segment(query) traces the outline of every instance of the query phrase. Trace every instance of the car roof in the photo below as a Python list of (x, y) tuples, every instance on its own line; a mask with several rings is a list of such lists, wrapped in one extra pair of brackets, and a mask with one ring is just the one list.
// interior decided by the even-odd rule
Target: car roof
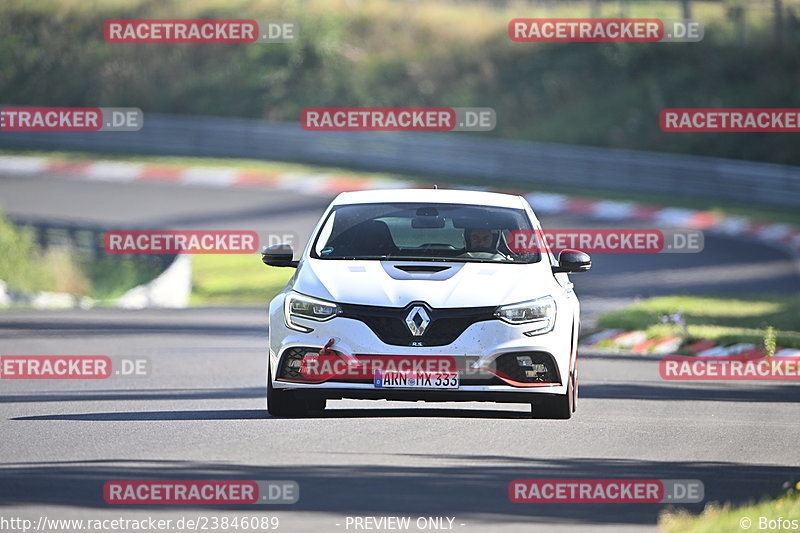
[(476, 205), (522, 209), (526, 207), (526, 201), (521, 196), (509, 194), (471, 190), (437, 189), (377, 189), (372, 190), (340, 193), (335, 199), (332, 205), (366, 204), (371, 203), (443, 203)]

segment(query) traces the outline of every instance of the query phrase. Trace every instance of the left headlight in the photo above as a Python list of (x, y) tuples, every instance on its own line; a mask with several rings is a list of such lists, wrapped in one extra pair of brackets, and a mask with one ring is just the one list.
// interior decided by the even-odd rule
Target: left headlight
[(338, 315), (341, 311), (340, 307), (334, 303), (321, 300), (290, 291), (285, 298), (284, 305), (284, 316), (287, 327), (298, 331), (309, 332), (311, 329), (294, 322), (292, 318), (302, 318), (317, 321), (327, 321)]
[(529, 333), (533, 332), (537, 334), (547, 333), (553, 329), (555, 323), (556, 313), (556, 306), (554, 298), (550, 296), (546, 296), (533, 300), (499, 307), (494, 314), (494, 316), (510, 324), (530, 324), (534, 327)]

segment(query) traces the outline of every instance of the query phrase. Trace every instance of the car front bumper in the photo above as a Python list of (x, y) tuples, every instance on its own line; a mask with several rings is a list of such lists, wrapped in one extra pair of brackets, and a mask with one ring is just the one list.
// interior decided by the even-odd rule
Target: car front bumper
[[(527, 402), (542, 395), (566, 395), (570, 371), (573, 367), (572, 324), (565, 320), (557, 320), (554, 329), (548, 333), (529, 337), (523, 334), (531, 329), (529, 325), (513, 325), (497, 320), (480, 321), (470, 325), (453, 343), (443, 346), (412, 347), (384, 344), (364, 322), (339, 316), (326, 322), (296, 321), (314, 330), (306, 334), (286, 327), (280, 307), (276, 306), (270, 320), (270, 366), (272, 386), (277, 389), (295, 390), (297, 394), (335, 399), (352, 398), (401, 400)], [(467, 376), (463, 375), (459, 389), (394, 389), (378, 388), (372, 383), (330, 379), (321, 383), (298, 382), (277, 378), (282, 355), (289, 349), (299, 347), (321, 350), (332, 338), (334, 343), (329, 348), (344, 356), (449, 357), (463, 363), (466, 359), (488, 368), (496, 358), (505, 354), (523, 352), (545, 352), (553, 358), (559, 378), (558, 383), (534, 384), (529, 383), (469, 384)]]

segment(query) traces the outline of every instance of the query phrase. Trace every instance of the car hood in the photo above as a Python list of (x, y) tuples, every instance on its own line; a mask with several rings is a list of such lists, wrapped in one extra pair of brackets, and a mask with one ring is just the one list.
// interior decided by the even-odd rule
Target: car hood
[[(493, 306), (519, 302), (551, 294), (555, 281), (545, 263), (529, 264), (455, 263), (391, 261), (324, 260), (310, 259), (302, 262), (292, 289), (307, 295), (335, 302), (390, 307), (404, 307), (412, 302), (422, 301), (435, 308), (474, 307)], [(441, 269), (436, 273), (430, 269)]]

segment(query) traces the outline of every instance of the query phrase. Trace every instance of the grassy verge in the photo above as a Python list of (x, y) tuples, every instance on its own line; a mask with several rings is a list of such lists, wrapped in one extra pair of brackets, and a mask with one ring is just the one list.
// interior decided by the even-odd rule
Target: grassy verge
[(731, 297), (715, 296), (670, 296), (650, 298), (622, 310), (606, 313), (599, 318), (598, 325), (602, 327), (644, 331), (651, 337), (673, 335), (679, 332), (677, 326), (661, 323), (661, 317), (681, 311), (686, 322), (690, 340), (697, 339), (710, 339), (725, 343), (745, 342), (762, 345), (768, 327), (774, 327), (777, 346), (800, 348), (800, 296), (768, 295)]
[[(659, 518), (659, 530), (665, 533), (724, 533), (738, 531), (796, 531), (800, 522), (800, 483), (780, 497), (738, 507), (710, 505), (697, 517), (683, 510), (663, 512)], [(782, 521), (771, 526), (770, 521)]]
[(268, 267), (263, 264), (258, 254), (228, 255), (213, 255), (199, 254), (192, 257), (192, 294), (190, 302), (193, 305), (219, 305), (252, 304), (264, 305), (285, 286), (290, 277), (294, 274), (295, 269), (289, 268)]

